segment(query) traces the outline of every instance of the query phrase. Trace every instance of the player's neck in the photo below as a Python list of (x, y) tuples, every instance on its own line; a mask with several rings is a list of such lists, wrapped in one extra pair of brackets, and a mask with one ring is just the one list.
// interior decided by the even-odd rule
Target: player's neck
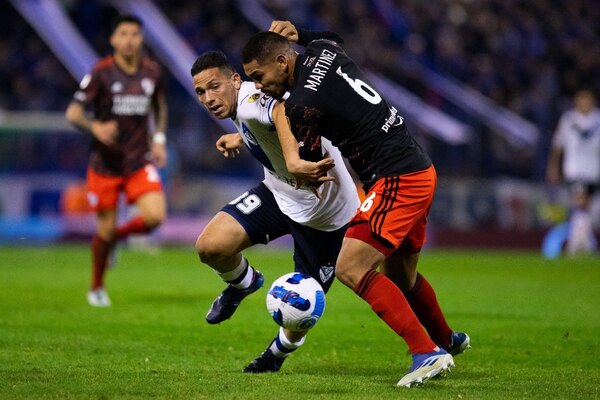
[(230, 118), (233, 120), (235, 120), (237, 115), (238, 102), (239, 94), (240, 90), (238, 88), (235, 93), (234, 107), (232, 111), (232, 114)]
[(139, 68), (140, 56), (136, 55), (131, 57), (125, 57), (117, 53), (114, 54), (114, 59), (117, 66), (125, 72), (131, 75), (137, 73)]
[(289, 66), (290, 70), (289, 71), (288, 86), (289, 88), (293, 88), (295, 84), (296, 80), (295, 72), (296, 70), (296, 65), (298, 54), (299, 53), (294, 52), (293, 53), (290, 57), (290, 61)]

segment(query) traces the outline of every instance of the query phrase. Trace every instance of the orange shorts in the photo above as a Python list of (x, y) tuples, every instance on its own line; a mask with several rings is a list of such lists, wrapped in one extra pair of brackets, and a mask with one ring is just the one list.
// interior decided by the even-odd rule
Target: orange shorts
[(435, 169), (433, 165), (424, 170), (393, 177), (387, 177), (378, 179), (367, 194), (357, 213), (351, 221), (345, 236), (361, 240), (373, 246), (387, 257), (397, 250), (405, 254), (414, 254), (420, 251), (426, 240), (425, 234), (427, 219), (433, 198), (437, 180)]
[(123, 191), (129, 204), (133, 203), (144, 194), (155, 191), (162, 191), (161, 179), (156, 167), (151, 164), (147, 164), (130, 175), (126, 176), (108, 176), (99, 174), (90, 168), (87, 171), (87, 200), (91, 208), (96, 212), (109, 209), (117, 208), (119, 192)]

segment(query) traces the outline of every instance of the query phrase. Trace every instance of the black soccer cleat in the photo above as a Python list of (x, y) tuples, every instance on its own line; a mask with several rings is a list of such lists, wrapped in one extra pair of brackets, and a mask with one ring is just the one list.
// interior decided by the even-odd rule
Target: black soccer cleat
[(264, 283), (264, 276), (258, 271), (256, 269), (251, 285), (246, 289), (238, 289), (230, 285), (218, 296), (212, 304), (206, 316), (206, 321), (210, 324), (217, 324), (230, 318), (235, 312), (242, 300), (262, 287)]
[(248, 365), (244, 368), (243, 373), (260, 373), (275, 372), (279, 371), (282, 365), (285, 360), (285, 357), (276, 357), (269, 348), (259, 356), (255, 359)]

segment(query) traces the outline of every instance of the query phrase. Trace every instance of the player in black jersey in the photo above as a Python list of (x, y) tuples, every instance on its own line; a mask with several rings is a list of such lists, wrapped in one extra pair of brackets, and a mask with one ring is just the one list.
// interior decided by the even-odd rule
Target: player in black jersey
[[(470, 343), (467, 334), (452, 331), (447, 324), (430, 285), (416, 270), (420, 250), (425, 241), (425, 226), (436, 183), (436, 175), (431, 161), (409, 134), (403, 119), (395, 108), (384, 99), (368, 81), (356, 65), (345, 53), (333, 35), (328, 39), (317, 39), (308, 31), (298, 30), (288, 21), (274, 21), (269, 32), (261, 32), (252, 37), (243, 49), (243, 60), (245, 73), (254, 80), (256, 87), (280, 100), (286, 91), (290, 91), (290, 97), (275, 108), (274, 117), (288, 169), (300, 181), (323, 183), (333, 179), (326, 175), (333, 161), (321, 152), (320, 137), (329, 138), (341, 151), (364, 184), (366, 198), (351, 222), (338, 258), (336, 276), (371, 305), (372, 309), (399, 335), (404, 338), (412, 354), (413, 363), (409, 373), (398, 382), (398, 386), (409, 386), (420, 383), (449, 369), (454, 364), (452, 356), (465, 350)], [(288, 39), (306, 47), (305, 53), (300, 55), (295, 52)], [(423, 330), (421, 323), (427, 328), (429, 335)]]

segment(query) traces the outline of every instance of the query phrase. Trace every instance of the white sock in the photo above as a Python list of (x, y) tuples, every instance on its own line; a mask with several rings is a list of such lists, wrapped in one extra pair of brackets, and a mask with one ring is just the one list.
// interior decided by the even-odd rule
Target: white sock
[(306, 336), (297, 342), (291, 342), (285, 335), (283, 328), (280, 328), (279, 332), (275, 339), (271, 344), (270, 349), (276, 357), (287, 357), (291, 353), (304, 344)]
[(252, 281), (254, 274), (254, 270), (249, 264), (243, 255), (240, 264), (232, 270), (227, 272), (217, 274), (226, 282), (230, 284), (234, 287), (240, 289), (245, 289), (249, 287)]
[(570, 255), (578, 252), (590, 252), (592, 249), (591, 235), (593, 234), (589, 212), (580, 209), (573, 212), (573, 213), (570, 219), (570, 231), (567, 246), (567, 250)]

